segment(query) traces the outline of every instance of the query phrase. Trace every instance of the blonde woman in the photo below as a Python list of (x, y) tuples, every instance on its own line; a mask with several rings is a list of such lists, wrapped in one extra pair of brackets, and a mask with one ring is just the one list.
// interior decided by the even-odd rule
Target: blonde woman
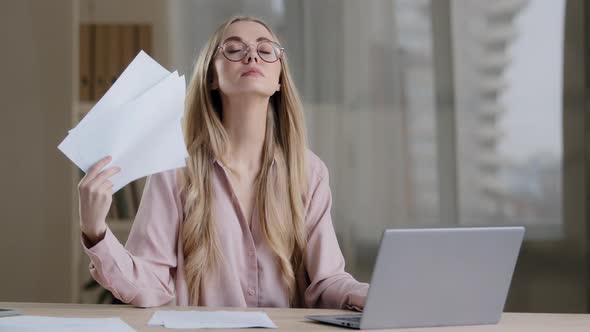
[(97, 281), (124, 302), (143, 307), (159, 306), (164, 304), (218, 306), (301, 307), (363, 309), (369, 284), (358, 282), (344, 270), (345, 263), (335, 235), (330, 214), (331, 196), (327, 167), (319, 158), (306, 148), (304, 121), (300, 101), (290, 74), (285, 52), (269, 27), (259, 19), (237, 16), (221, 25), (200, 53), (187, 92), (183, 129), (189, 155), (186, 168), (161, 172), (148, 177), (139, 209), (125, 248), (115, 237), (104, 222), (114, 193), (109, 178), (121, 170), (115, 167), (105, 168), (110, 161), (109, 156), (96, 163), (79, 184), (82, 243), (91, 261), (90, 272)]

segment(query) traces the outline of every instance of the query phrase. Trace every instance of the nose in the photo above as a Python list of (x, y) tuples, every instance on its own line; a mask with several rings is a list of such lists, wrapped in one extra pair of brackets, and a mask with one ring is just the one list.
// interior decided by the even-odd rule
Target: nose
[(256, 47), (252, 47), (252, 45), (249, 45), (246, 51), (246, 55), (243, 59), (243, 63), (246, 64), (248, 64), (252, 61), (256, 62), (254, 63), (259, 63), (259, 59), (258, 54), (256, 50)]

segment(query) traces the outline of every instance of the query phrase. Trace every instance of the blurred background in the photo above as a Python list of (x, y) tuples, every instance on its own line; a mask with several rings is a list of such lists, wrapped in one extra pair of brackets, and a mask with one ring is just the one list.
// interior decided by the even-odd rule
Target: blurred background
[[(2, 132), (0, 174), (0, 301), (85, 302), (109, 302), (110, 295), (91, 282), (79, 240), (77, 194), (80, 172), (56, 147), (142, 48), (168, 69), (190, 77), (197, 53), (218, 24), (234, 14), (255, 15), (265, 20), (277, 33), (287, 53), (295, 80), (303, 99), (311, 149), (328, 165), (333, 196), (333, 220), (349, 272), (360, 280), (369, 281), (382, 231), (387, 228), (420, 227), (526, 225), (527, 233), (508, 298), (506, 311), (543, 312), (590, 312), (589, 146), (590, 116), (588, 112), (590, 4), (582, 0), (209, 0), (71, 0), (39, 1), (10, 0), (0, 2), (0, 127)], [(119, 192), (109, 214), (109, 224), (124, 243), (141, 195), (143, 182), (139, 179)]]

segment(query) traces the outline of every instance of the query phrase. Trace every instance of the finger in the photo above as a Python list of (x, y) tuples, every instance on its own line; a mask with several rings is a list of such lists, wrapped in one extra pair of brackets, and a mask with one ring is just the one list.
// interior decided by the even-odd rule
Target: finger
[(112, 161), (112, 157), (111, 156), (107, 156), (103, 158), (102, 158), (91, 167), (85, 177), (88, 181), (94, 178), (99, 172), (101, 170), (110, 162)]
[(104, 170), (93, 179), (89, 181), (91, 181), (90, 186), (99, 186), (106, 181), (108, 181), (110, 177), (120, 172), (120, 167), (112, 167)]
[(104, 182), (103, 182), (100, 187), (99, 190), (101, 191), (105, 191), (110, 192), (111, 196), (112, 194), (113, 186), (114, 186), (112, 182), (108, 180)]
[(91, 180), (95, 178), (98, 172), (103, 168), (112, 160), (112, 156), (107, 156), (101, 159), (92, 166), (87, 173), (82, 179), (80, 182), (79, 187), (88, 185)]

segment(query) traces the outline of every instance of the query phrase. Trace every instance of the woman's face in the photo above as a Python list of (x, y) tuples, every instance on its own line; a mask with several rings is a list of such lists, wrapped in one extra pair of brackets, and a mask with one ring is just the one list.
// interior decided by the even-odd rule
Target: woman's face
[[(238, 61), (229, 61), (220, 48), (217, 52), (214, 60), (215, 78), (213, 87), (219, 89), (223, 95), (230, 97), (237, 95), (251, 94), (269, 97), (280, 89), (279, 80), (281, 69), (280, 59), (271, 63), (264, 61), (256, 50), (259, 42), (270, 41), (277, 42), (266, 28), (257, 22), (239, 21), (231, 24), (222, 37), (221, 45), (225, 45), (225, 52), (231, 57), (239, 57), (242, 42), (249, 46), (244, 58)], [(270, 44), (261, 44), (260, 53), (269, 60), (269, 52), (275, 49), (269, 49)]]

